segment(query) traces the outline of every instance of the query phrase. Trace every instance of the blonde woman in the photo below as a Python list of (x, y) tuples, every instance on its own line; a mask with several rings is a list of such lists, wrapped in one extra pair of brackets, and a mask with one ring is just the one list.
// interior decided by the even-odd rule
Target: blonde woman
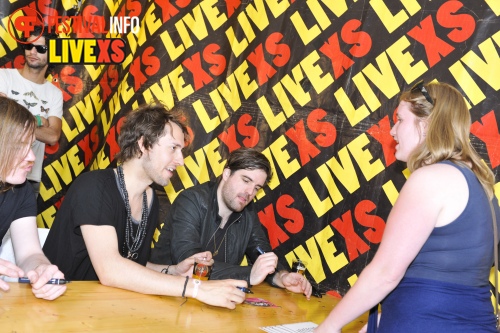
[(396, 141), (396, 159), (406, 162), (411, 174), (404, 186), (388, 218), (384, 235), (378, 251), (369, 265), (364, 269), (356, 283), (315, 332), (340, 332), (342, 327), (382, 301), (382, 313), (377, 332), (496, 332), (493, 308), (490, 298), (489, 273), (493, 263), (493, 251), (498, 249), (493, 239), (492, 217), (489, 204), (492, 200), (498, 216), (498, 203), (493, 194), (494, 174), (482, 161), (469, 142), (470, 116), (462, 95), (453, 87), (444, 83), (433, 83), (426, 85), (421, 82), (401, 96), (397, 112), (397, 121), (390, 133)]

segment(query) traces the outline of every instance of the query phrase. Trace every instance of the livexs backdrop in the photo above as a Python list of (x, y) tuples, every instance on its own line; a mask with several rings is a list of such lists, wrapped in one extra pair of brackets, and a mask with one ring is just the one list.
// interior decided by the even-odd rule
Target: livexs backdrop
[[(500, 0), (429, 1), (425, 0), (231, 0), (179, 1), (157, 0), (37, 0), (0, 1), (0, 67), (20, 68), (24, 62), (20, 45), (16, 40), (24, 32), (16, 28), (13, 19), (35, 14), (59, 33), (66, 54), (51, 54), (56, 64), (49, 79), (62, 91), (64, 98), (64, 115), (61, 139), (58, 145), (47, 146), (40, 192), (38, 222), (40, 227), (50, 227), (59, 206), (73, 180), (83, 172), (116, 166), (117, 138), (124, 114), (142, 104), (157, 100), (170, 107), (180, 103), (186, 111), (192, 138), (183, 166), (164, 190), (167, 207), (182, 190), (218, 177), (230, 152), (240, 147), (254, 147), (265, 154), (272, 163), (274, 175), (255, 200), (259, 218), (274, 250), (286, 266), (297, 256), (307, 263), (307, 276), (315, 285), (345, 293), (374, 254), (381, 240), (387, 217), (408, 174), (404, 164), (394, 159), (395, 143), (389, 133), (400, 93), (420, 80), (448, 82), (463, 93), (472, 117), (471, 142), (499, 178), (500, 142), (498, 119), (500, 115)], [(99, 45), (99, 57), (91, 57), (92, 45)], [(112, 48), (112, 41), (120, 40), (124, 43)]]

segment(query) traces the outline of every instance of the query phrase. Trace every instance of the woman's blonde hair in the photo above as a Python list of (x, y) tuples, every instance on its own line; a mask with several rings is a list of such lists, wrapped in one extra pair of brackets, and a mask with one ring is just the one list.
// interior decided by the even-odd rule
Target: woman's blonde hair
[(457, 89), (447, 83), (431, 83), (423, 86), (425, 90), (419, 89), (413, 89), (402, 94), (399, 100), (411, 103), (411, 111), (416, 115), (417, 121), (426, 121), (426, 132), (424, 142), (415, 149), (408, 158), (407, 165), (411, 172), (423, 166), (433, 164), (445, 160), (464, 165), (471, 165), (471, 169), (485, 189), (491, 199), (493, 197), (495, 178), (493, 173), (470, 143), (470, 132), (471, 120), (469, 111), (462, 95)]
[(10, 174), (15, 167), (16, 160), (22, 152), (26, 151), (25, 147), (29, 147), (36, 127), (36, 119), (27, 109), (9, 98), (0, 95), (0, 185), (0, 191), (6, 191), (13, 186), (5, 182), (6, 177)]

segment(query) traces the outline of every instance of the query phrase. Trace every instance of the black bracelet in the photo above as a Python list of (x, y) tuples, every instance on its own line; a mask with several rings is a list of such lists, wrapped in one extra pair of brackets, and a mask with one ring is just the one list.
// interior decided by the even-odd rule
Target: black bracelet
[(161, 272), (161, 273), (166, 274), (168, 274), (169, 267), (172, 265), (167, 265), (167, 267), (162, 269)]
[(189, 276), (186, 276), (186, 280), (184, 286), (182, 294), (182, 298), (183, 298), (185, 297), (186, 287), (189, 280)]

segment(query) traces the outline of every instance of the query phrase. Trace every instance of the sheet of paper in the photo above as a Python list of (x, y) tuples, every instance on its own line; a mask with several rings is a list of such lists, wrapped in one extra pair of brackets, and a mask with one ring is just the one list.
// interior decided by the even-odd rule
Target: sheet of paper
[(289, 324), (270, 326), (260, 327), (260, 329), (266, 332), (273, 333), (311, 333), (318, 325), (312, 322), (304, 322), (300, 323)]

